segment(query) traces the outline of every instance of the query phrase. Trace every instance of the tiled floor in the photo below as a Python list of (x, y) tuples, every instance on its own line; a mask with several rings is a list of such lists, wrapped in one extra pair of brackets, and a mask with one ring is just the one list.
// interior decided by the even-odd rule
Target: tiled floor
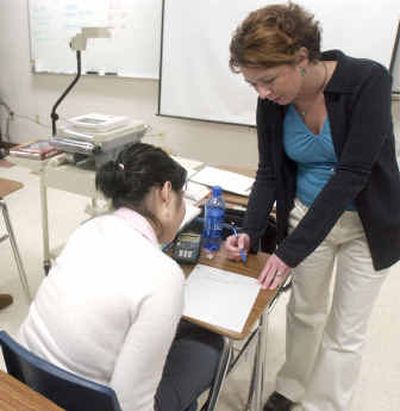
[[(370, 322), (368, 343), (365, 348), (364, 360), (360, 378), (350, 411), (400, 411), (400, 356), (398, 350), (400, 343), (400, 330), (398, 310), (400, 287), (400, 264), (393, 268), (382, 289)], [(0, 177), (16, 179), (26, 186), (6, 199), (32, 290), (36, 290), (43, 276), (42, 261), (41, 225), (38, 177), (32, 174), (26, 169), (18, 167), (5, 168), (0, 166)], [(51, 241), (52, 246), (58, 246), (62, 244), (74, 228), (87, 216), (84, 211), (89, 199), (57, 190), (49, 190)], [(13, 294), (15, 301), (13, 305), (0, 312), (0, 327), (14, 334), (27, 311), (27, 304), (23, 296), (9, 244), (5, 242), (0, 244), (0, 292), (8, 292)], [(267, 360), (269, 365), (265, 388), (266, 395), (272, 390), (274, 377), (284, 357), (284, 330), (286, 295), (283, 295), (270, 318)], [(231, 373), (223, 390), (218, 407), (218, 411), (234, 411), (242, 410), (246, 401), (249, 382), (249, 372), (251, 361), (251, 352), (240, 361), (238, 368)], [(4, 226), (0, 224), (0, 233), (4, 231)]]

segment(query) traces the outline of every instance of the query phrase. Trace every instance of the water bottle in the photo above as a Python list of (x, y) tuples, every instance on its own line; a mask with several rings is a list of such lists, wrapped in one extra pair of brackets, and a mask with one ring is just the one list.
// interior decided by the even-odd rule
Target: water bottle
[(204, 215), (203, 242), (203, 247), (210, 252), (214, 252), (219, 250), (222, 240), (223, 228), (225, 212), (225, 205), (222, 194), (222, 190), (220, 186), (214, 186), (212, 189), (212, 197), (207, 202), (205, 206)]

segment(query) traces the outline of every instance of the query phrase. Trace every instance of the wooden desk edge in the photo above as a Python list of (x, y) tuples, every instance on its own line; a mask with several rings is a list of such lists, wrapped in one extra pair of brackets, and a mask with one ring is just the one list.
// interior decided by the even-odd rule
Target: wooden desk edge
[(22, 183), (15, 180), (3, 178), (0, 178), (0, 197), (2, 198), (24, 187)]
[(278, 289), (274, 290), (260, 290), (244, 326), (242, 331), (238, 332), (221, 327), (215, 326), (190, 317), (182, 316), (187, 320), (211, 331), (234, 340), (242, 340), (250, 335), (256, 323), (264, 312), (270, 305), (274, 300), (279, 291)]
[(4, 395), (0, 395), (1, 410), (6, 411), (26, 410), (35, 411), (64, 411), (64, 409), (60, 407), (39, 393), (35, 391), (12, 376), (1, 370), (0, 371), (0, 394), (6, 394)]
[[(247, 319), (242, 331), (238, 332), (220, 327), (192, 318), (184, 316), (187, 320), (211, 331), (235, 340), (241, 340), (247, 337), (252, 331), (257, 321), (274, 300), (279, 292), (279, 288), (274, 290), (260, 290)], [(248, 256), (248, 261), (245, 266), (240, 262), (228, 261), (222, 249), (212, 260), (207, 259), (203, 252), (197, 264), (209, 265), (213, 267), (235, 272), (239, 274), (257, 278), (257, 277), (269, 255), (264, 253), (260, 253)], [(184, 271), (187, 275), (195, 266), (183, 266)]]

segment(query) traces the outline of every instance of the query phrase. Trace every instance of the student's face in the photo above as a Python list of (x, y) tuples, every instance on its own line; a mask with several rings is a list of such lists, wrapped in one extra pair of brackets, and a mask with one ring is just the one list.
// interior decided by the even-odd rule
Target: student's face
[(291, 103), (299, 93), (302, 83), (302, 77), (299, 68), (296, 66), (286, 64), (266, 69), (264, 68), (241, 67), (241, 72), (246, 82), (255, 89), (261, 99), (267, 99), (281, 105), (286, 105)]
[(167, 207), (166, 211), (163, 216), (162, 226), (163, 228), (162, 233), (162, 237), (160, 242), (165, 243), (170, 242), (174, 239), (179, 228), (184, 218), (185, 212), (185, 204), (183, 196), (183, 191), (177, 192), (171, 189), (170, 194), (170, 201), (165, 206)]

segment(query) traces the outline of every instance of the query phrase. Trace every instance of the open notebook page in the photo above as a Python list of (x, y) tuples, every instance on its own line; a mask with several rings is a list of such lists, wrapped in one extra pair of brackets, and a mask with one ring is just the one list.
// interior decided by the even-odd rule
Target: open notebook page
[(227, 271), (200, 264), (197, 264), (186, 281), (185, 288), (185, 299), (184, 316), (199, 320), (213, 325), (237, 332), (241, 333), (259, 292), (260, 285), (256, 279)]

